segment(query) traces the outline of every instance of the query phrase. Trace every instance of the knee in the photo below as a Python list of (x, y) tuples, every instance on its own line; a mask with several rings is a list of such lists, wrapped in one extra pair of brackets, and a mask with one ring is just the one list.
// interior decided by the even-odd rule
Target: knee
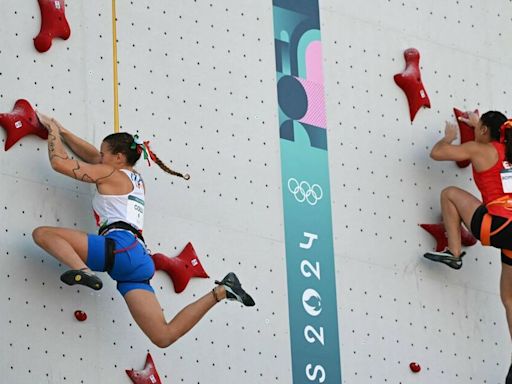
[(48, 233), (48, 227), (41, 226), (34, 229), (32, 233), (32, 237), (35, 243), (40, 244), (42, 243), (45, 238), (47, 233)]
[(459, 188), (452, 186), (451, 186), (444, 188), (441, 192), (441, 199), (450, 199), (459, 189)]
[(163, 349), (168, 347), (174, 343), (178, 339), (171, 338), (167, 336), (157, 336), (159, 337), (154, 337), (150, 338), (151, 342), (156, 346)]
[(170, 344), (162, 337), (151, 337), (150, 339), (152, 343), (156, 346), (160, 348), (167, 348)]
[(179, 339), (179, 336), (175, 334), (176, 333), (171, 330), (170, 332), (167, 327), (166, 331), (168, 332), (161, 332), (160, 334), (153, 336), (150, 337), (151, 342), (155, 345), (160, 348), (166, 348), (173, 344), (174, 343)]

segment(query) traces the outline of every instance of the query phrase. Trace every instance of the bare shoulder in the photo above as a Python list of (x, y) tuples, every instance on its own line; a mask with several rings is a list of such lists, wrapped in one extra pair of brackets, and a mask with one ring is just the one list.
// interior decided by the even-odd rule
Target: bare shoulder
[(129, 193), (133, 190), (133, 186), (132, 182), (130, 178), (127, 174), (120, 170), (112, 167), (107, 166), (112, 172), (106, 177), (97, 180), (96, 183), (98, 190), (101, 194), (108, 195), (123, 195)]
[(492, 143), (493, 142), (486, 143), (482, 143), (472, 142), (474, 146), (474, 150), (480, 152), (480, 153), (493, 154), (497, 154), (498, 153), (495, 147)]
[(476, 171), (483, 171), (490, 168), (495, 165), (499, 158), (498, 152), (494, 146), (490, 143), (479, 143), (473, 142), (472, 152), (472, 162), (475, 167)]
[(481, 143), (474, 141), (470, 141), (460, 145), (472, 156), (477, 156), (481, 155), (488, 156), (493, 154), (494, 153), (498, 154), (494, 146), (490, 143)]
[(486, 150), (486, 149), (488, 146), (488, 144), (485, 144), (474, 141), (469, 141), (460, 145), (463, 147), (467, 149), (465, 150), (475, 151), (479, 151)]

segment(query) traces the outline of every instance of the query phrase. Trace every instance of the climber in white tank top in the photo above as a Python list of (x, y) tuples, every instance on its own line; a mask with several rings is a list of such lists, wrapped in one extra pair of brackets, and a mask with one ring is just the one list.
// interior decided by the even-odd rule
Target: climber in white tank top
[(133, 185), (133, 189), (131, 193), (120, 195), (105, 195), (96, 190), (92, 203), (97, 226), (104, 227), (115, 222), (121, 221), (129, 224), (142, 233), (143, 228), (144, 212), (144, 183), (140, 174), (135, 171), (131, 171), (126, 169), (119, 169), (128, 176)]

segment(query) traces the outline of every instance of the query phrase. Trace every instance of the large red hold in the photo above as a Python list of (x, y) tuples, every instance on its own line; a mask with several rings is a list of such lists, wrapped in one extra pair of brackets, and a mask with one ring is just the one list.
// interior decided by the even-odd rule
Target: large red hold
[(23, 137), (29, 134), (34, 134), (46, 140), (48, 137), (48, 130), (40, 123), (34, 110), (28, 101), (24, 99), (20, 99), (15, 102), (13, 110), (9, 113), (0, 113), (0, 125), (6, 130), (7, 136), (5, 143), (5, 151), (12, 147), (15, 143)]
[[(445, 227), (443, 223), (437, 224), (420, 224), (420, 226), (432, 235), (436, 240), (436, 246), (435, 251), (438, 252), (443, 251), (448, 245)], [(477, 239), (463, 226), (461, 226), (461, 242), (463, 246), (471, 246), (477, 243)]]
[(409, 106), (411, 123), (413, 121), (416, 114), (421, 107), (425, 107), (430, 108), (430, 102), (421, 79), (419, 64), (420, 55), (418, 50), (414, 48), (410, 48), (404, 51), (404, 57), (406, 62), (406, 66), (403, 72), (395, 75), (394, 76), (395, 83), (403, 90), (407, 98)]
[(131, 380), (134, 384), (162, 384), (151, 355), (148, 353), (146, 358), (146, 362), (143, 370), (137, 371), (133, 369), (129, 370), (125, 370), (127, 374)]
[[(464, 122), (459, 120), (459, 117), (463, 117), (467, 118), (468, 116), (467, 112), (464, 112), (456, 108), (453, 108), (458, 124), (460, 132), (460, 144), (470, 141), (475, 140), (474, 129)], [(457, 161), (456, 164), (461, 168), (465, 168), (470, 164), (470, 160), (465, 160), (463, 161)], [(478, 110), (473, 111), (478, 114)]]
[(34, 39), (35, 48), (41, 53), (49, 50), (52, 44), (52, 40), (55, 38), (61, 38), (66, 40), (70, 37), (71, 31), (65, 16), (65, 5), (64, 0), (38, 0), (41, 13), (41, 28), (39, 34)]
[(171, 258), (161, 253), (156, 253), (152, 255), (156, 270), (162, 270), (166, 272), (172, 280), (174, 287), (176, 293), (181, 293), (186, 287), (191, 277), (195, 277), (208, 278), (209, 276), (204, 270), (191, 243), (188, 243), (181, 253), (177, 256)]

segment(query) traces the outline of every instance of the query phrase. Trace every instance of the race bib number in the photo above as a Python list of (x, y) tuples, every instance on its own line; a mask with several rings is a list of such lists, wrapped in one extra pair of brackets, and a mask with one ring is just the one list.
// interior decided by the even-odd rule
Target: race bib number
[(144, 201), (136, 197), (129, 194), (128, 198), (127, 211), (127, 218), (128, 222), (136, 225), (138, 229), (143, 229), (144, 207)]
[(512, 193), (512, 169), (504, 169), (500, 171), (500, 173), (503, 190), (506, 193)]

